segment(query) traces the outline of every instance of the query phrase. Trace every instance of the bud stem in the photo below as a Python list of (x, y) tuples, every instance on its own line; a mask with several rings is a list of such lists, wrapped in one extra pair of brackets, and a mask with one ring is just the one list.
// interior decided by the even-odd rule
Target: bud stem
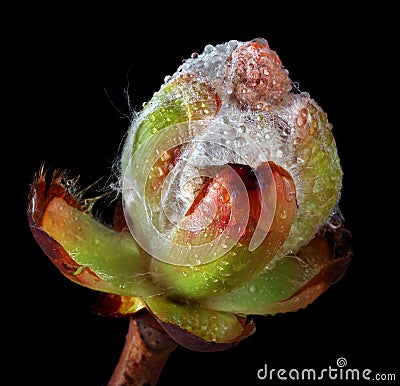
[(121, 355), (110, 380), (107, 386), (127, 386), (131, 385), (140, 386), (155, 386), (157, 383), (163, 368), (170, 355), (177, 346), (177, 345), (164, 331), (160, 330), (153, 318), (148, 314), (140, 314), (130, 318), (129, 328)]

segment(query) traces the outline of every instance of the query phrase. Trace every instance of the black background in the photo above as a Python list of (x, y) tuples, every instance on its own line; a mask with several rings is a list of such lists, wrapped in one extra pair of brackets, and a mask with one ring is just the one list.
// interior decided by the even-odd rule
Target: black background
[(257, 332), (232, 350), (218, 353), (198, 353), (179, 348), (171, 355), (159, 381), (160, 385), (171, 385), (240, 383), (247, 385), (269, 383), (256, 380), (257, 370), (265, 365), (275, 368), (324, 368), (335, 365), (337, 357), (345, 357), (350, 368), (370, 368), (375, 373), (395, 373), (400, 378), (398, 362), (398, 253), (398, 189), (395, 185), (397, 111), (387, 107), (391, 96), (384, 87), (391, 83), (396, 90), (395, 62), (390, 61), (390, 9), (348, 9), (330, 6), (319, 9), (310, 4), (296, 7), (282, 5), (272, 9), (268, 5), (242, 4), (235, 10), (228, 5), (219, 12), (210, 4), (193, 4), (191, 9), (180, 3), (175, 5), (153, 6), (143, 9), (133, 6), (53, 7), (12, 9), (3, 16), (11, 20), (3, 37), (5, 41), (3, 61), (8, 67), (3, 72), (4, 83), (9, 84), (2, 140), (4, 159), (3, 205), (5, 212), (3, 287), (4, 306), (1, 317), (11, 326), (3, 331), (11, 345), (2, 346), (10, 364), (3, 371), (13, 385), (27, 382), (44, 385), (106, 385), (122, 349), (128, 324), (128, 319), (109, 319), (93, 314), (91, 307), (97, 298), (97, 293), (71, 283), (60, 274), (33, 240), (26, 218), (27, 198), (30, 183), (42, 164), (79, 175), (83, 187), (103, 176), (108, 177), (129, 125), (130, 108), (137, 110), (158, 90), (166, 75), (172, 75), (181, 62), (195, 51), (201, 52), (206, 44), (217, 44), (233, 39), (244, 41), (263, 36), (279, 55), (290, 76), (322, 106), (332, 124), (344, 173), (341, 208), (353, 238), (354, 257), (345, 276), (307, 308), (296, 313), (256, 318)]

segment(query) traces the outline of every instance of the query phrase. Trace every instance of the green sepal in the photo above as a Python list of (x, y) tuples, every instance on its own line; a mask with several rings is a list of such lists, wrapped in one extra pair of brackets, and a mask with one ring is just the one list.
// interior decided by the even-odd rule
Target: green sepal
[(122, 295), (146, 297), (159, 293), (159, 289), (152, 284), (148, 272), (148, 268), (140, 257), (138, 248), (133, 238), (129, 232), (119, 232), (95, 219), (90, 213), (83, 210), (78, 200), (63, 186), (61, 176), (56, 176), (49, 182), (45, 181), (45, 176), (41, 175), (31, 188), (28, 216), (32, 232), (38, 243), (51, 260), (67, 278), (79, 284), (95, 290)]
[(171, 323), (209, 342), (224, 343), (229, 343), (241, 340), (249, 336), (256, 330), (252, 323), (245, 323), (247, 319), (230, 312), (222, 312), (208, 309), (202, 305), (198, 303), (189, 302), (179, 303), (165, 296), (157, 296), (146, 299), (146, 302), (152, 313), (160, 320), (165, 323)]
[[(229, 311), (249, 315), (259, 314), (263, 315), (294, 311), (307, 306), (319, 296), (344, 273), (351, 258), (351, 253), (346, 252), (341, 256), (335, 256), (330, 249), (329, 243), (323, 234), (318, 234), (310, 243), (299, 250), (296, 256), (292, 255), (287, 256), (276, 262), (275, 266), (266, 269), (262, 274), (246, 286), (237, 289), (228, 294), (206, 299), (202, 303), (207, 307), (222, 311)], [(339, 230), (338, 235), (343, 231)]]

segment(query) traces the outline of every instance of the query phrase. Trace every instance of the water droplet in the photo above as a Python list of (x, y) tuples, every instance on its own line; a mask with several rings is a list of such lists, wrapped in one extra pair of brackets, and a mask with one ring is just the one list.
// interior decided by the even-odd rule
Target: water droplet
[(235, 139), (234, 137), (233, 144), (237, 147), (241, 147), (245, 146), (247, 142), (245, 138), (243, 137), (236, 137)]
[(312, 135), (315, 133), (318, 127), (318, 121), (315, 119), (313, 119), (310, 126), (309, 130), (309, 134)]
[(265, 110), (267, 109), (267, 105), (266, 103), (262, 101), (258, 101), (255, 106), (256, 110)]
[(204, 51), (206, 54), (207, 54), (213, 51), (214, 47), (213, 45), (209, 44), (205, 46)]
[(299, 112), (298, 116), (296, 120), (296, 125), (300, 128), (304, 126), (307, 122), (308, 118), (308, 109), (306, 108), (302, 108)]
[(227, 48), (231, 50), (235, 49), (238, 45), (238, 41), (236, 40), (230, 40), (227, 45)]
[(223, 145), (228, 144), (229, 144), (229, 140), (226, 140), (228, 139), (222, 137), (222, 138), (219, 139), (219, 144)]
[(221, 187), (222, 186), (220, 182), (216, 181), (215, 181), (212, 186), (214, 190), (219, 190)]
[(191, 55), (192, 60), (193, 59), (198, 58), (199, 54), (197, 52), (193, 52)]
[(255, 285), (251, 285), (249, 288), (249, 291), (253, 293), (257, 292), (257, 287)]
[(284, 193), (286, 200), (290, 202), (291, 201), (295, 198), (296, 194), (295, 188), (290, 178), (286, 176), (282, 176), (283, 185)]
[(189, 276), (187, 275), (189, 274), (185, 271), (182, 271), (182, 275), (185, 277)]
[(148, 119), (152, 122), (153, 122), (157, 119), (156, 118), (154, 114), (150, 114), (148, 117)]
[(157, 167), (158, 176), (161, 177), (165, 174), (163, 169), (159, 166), (160, 167)]
[(171, 154), (167, 151), (165, 152), (164, 152), (160, 159), (160, 160), (164, 162), (169, 160), (171, 158)]
[(227, 192), (221, 196), (221, 199), (222, 203), (225, 203), (229, 201), (230, 200), (230, 196), (228, 192)]

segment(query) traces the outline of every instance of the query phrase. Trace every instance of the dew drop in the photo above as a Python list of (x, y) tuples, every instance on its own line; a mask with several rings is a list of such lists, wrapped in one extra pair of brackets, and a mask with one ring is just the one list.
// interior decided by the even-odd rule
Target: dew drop
[(316, 119), (315, 119), (313, 120), (312, 120), (309, 130), (309, 134), (312, 135), (315, 133), (318, 127), (318, 123)]
[(213, 51), (214, 47), (213, 45), (209, 44), (205, 46), (204, 51), (206, 54), (211, 53), (209, 52)]
[(219, 190), (221, 187), (222, 186), (220, 182), (216, 181), (215, 181), (212, 186), (214, 190)]
[(222, 120), (224, 124), (229, 124), (230, 121), (228, 115), (227, 117), (226, 115), (222, 117)]
[(169, 160), (171, 158), (171, 154), (167, 151), (165, 152), (164, 152), (160, 159), (160, 160), (164, 162)]
[(253, 293), (257, 292), (257, 287), (255, 285), (251, 285), (249, 288), (249, 290), (252, 294)]
[(238, 41), (236, 40), (230, 40), (228, 43), (228, 48), (232, 50), (236, 48), (238, 45)]
[(295, 198), (296, 194), (295, 189), (289, 178), (285, 176), (282, 176), (283, 185), (284, 191), (284, 193), (286, 200), (290, 202), (291, 201)]
[(163, 168), (162, 169), (159, 165), (157, 168), (157, 173), (159, 177), (161, 177), (165, 174)]
[(259, 101), (258, 103), (257, 101), (255, 108), (258, 110), (265, 110), (267, 107), (266, 103), (262, 102), (264, 101)]
[(245, 146), (247, 142), (245, 138), (243, 137), (235, 137), (233, 141), (233, 144), (237, 147), (241, 147)]
[(306, 108), (302, 108), (299, 112), (298, 116), (296, 120), (296, 125), (300, 128), (304, 126), (307, 122), (308, 118), (308, 109)]
[(221, 199), (222, 203), (225, 203), (229, 201), (230, 200), (230, 196), (229, 193), (226, 192), (226, 193), (221, 196)]

